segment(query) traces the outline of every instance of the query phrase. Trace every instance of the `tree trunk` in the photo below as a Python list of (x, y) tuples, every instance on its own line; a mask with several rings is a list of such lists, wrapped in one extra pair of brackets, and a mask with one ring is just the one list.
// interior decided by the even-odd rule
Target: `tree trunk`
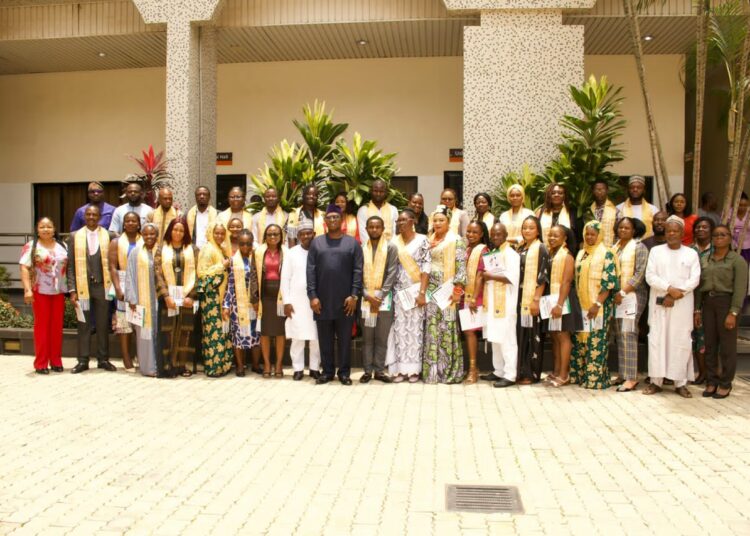
[(707, 5), (709, 0), (699, 0), (697, 4), (698, 8), (696, 64), (696, 118), (693, 157), (692, 190), (692, 213), (697, 214), (699, 209), (702, 142), (705, 88), (706, 82), (706, 70), (708, 43), (709, 6)]
[(651, 100), (646, 85), (646, 76), (643, 56), (642, 39), (639, 20), (636, 11), (634, 0), (623, 0), (624, 9), (629, 22), (631, 36), (638, 75), (645, 107), (654, 171), (656, 185), (667, 198), (671, 198), (671, 189), (668, 182), (668, 175), (654, 119)]

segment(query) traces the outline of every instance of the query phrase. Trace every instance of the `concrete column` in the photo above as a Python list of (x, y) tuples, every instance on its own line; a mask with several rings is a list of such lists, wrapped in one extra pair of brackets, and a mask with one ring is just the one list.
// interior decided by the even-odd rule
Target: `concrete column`
[(216, 141), (215, 113), (216, 87), (216, 41), (215, 30), (211, 25), (223, 0), (133, 0), (146, 24), (167, 24), (166, 89), (166, 157), (169, 161), (169, 170), (174, 176), (176, 189), (175, 202), (184, 209), (194, 204), (193, 191), (199, 183), (205, 183), (215, 191), (215, 163)]
[(526, 162), (537, 172), (556, 154), (556, 145), (560, 140), (559, 120), (565, 114), (574, 113), (576, 108), (569, 97), (568, 86), (581, 84), (584, 79), (584, 35), (582, 26), (562, 25), (562, 9), (593, 7), (595, 0), (444, 0), (447, 8), (455, 10), (480, 10), (481, 26), (465, 28), (464, 39), (464, 206), (471, 211), (474, 194), (484, 191), (502, 175), (510, 171), (520, 170)]

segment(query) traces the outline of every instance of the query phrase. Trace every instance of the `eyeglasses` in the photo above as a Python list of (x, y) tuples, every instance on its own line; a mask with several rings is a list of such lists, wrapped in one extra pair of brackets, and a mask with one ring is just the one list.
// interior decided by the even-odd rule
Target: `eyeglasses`
[(89, 188), (88, 193), (100, 194), (104, 192), (104, 190), (102, 189), (90, 189)]
[(715, 233), (711, 236), (713, 236), (713, 238), (722, 237), (728, 237), (731, 235), (727, 233)]

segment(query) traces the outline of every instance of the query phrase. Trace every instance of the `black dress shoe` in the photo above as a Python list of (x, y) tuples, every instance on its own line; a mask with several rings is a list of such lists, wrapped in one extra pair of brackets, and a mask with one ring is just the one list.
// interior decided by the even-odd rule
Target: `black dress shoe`
[(292, 379), (295, 381), (300, 381), (302, 380), (304, 375), (304, 371), (294, 371)]
[(52, 366), (51, 369), (54, 372), (63, 372), (64, 370), (63, 366)]
[(76, 374), (89, 370), (89, 366), (87, 363), (83, 363), (79, 362), (71, 371), (72, 374)]
[(393, 382), (392, 378), (388, 375), (382, 372), (376, 372), (374, 375), (374, 379), (384, 383), (391, 383)]
[(486, 374), (482, 375), (479, 376), (479, 379), (485, 381), (489, 381), (493, 382), (501, 380), (503, 378), (496, 376), (493, 371), (493, 373)]
[(314, 379), (317, 380), (319, 377), (320, 379), (321, 373), (318, 371), (312, 370), (310, 371), (309, 372), (309, 376)]
[(717, 388), (717, 391), (713, 394), (712, 398), (715, 399), (722, 399), (727, 398), (730, 394), (732, 390), (732, 386), (730, 385), (727, 392), (724, 394), (719, 394)]
[(359, 382), (365, 384), (370, 382), (372, 378), (372, 375), (368, 372), (366, 372), (360, 377)]
[(325, 384), (330, 382), (331, 380), (332, 382), (332, 378), (324, 375), (319, 374), (318, 378), (316, 378), (316, 384), (319, 385)]
[(346, 385), (348, 386), (352, 385), (352, 381), (350, 377), (346, 376), (342, 377), (339, 377), (339, 380), (342, 385)]
[(112, 372), (117, 370), (115, 366), (111, 363), (108, 361), (100, 361), (97, 366), (97, 368)]
[(503, 388), (515, 385), (515, 382), (504, 378), (500, 378), (500, 379), (492, 384), (496, 388)]
[(45, 368), (46, 369), (35, 369), (35, 373), (38, 374), (43, 375), (47, 375), (49, 374), (49, 370)]

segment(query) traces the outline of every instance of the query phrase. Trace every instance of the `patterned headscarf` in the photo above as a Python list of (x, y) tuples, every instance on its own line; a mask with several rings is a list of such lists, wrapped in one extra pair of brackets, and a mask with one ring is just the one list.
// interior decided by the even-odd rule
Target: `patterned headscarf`
[[(584, 243), (584, 249), (589, 255), (592, 254), (597, 247), (603, 240), (603, 235), (601, 232), (601, 223), (597, 220), (592, 220), (585, 224), (583, 229)], [(585, 239), (585, 235), (587, 228), (591, 228), (597, 232), (597, 240), (593, 245), (589, 245)]]

